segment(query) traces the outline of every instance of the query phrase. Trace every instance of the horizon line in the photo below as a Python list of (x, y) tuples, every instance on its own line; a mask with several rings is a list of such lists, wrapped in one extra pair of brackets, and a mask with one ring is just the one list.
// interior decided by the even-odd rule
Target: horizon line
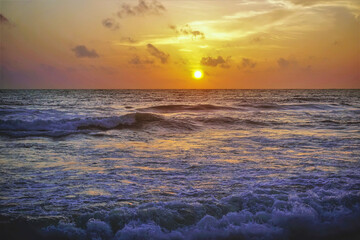
[(0, 88), (0, 91), (5, 90), (360, 90), (360, 88)]

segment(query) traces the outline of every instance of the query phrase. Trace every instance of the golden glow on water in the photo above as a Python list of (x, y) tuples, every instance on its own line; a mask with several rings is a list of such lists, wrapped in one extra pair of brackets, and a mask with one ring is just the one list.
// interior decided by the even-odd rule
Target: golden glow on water
[(110, 194), (106, 191), (102, 189), (94, 188), (90, 188), (92, 189), (89, 189), (85, 191), (81, 192), (84, 194), (92, 196), (99, 196), (106, 195)]

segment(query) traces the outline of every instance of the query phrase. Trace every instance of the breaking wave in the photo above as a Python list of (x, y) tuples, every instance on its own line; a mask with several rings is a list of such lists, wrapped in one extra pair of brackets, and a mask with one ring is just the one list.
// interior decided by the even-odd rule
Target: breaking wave
[[(123, 240), (132, 239), (239, 239), (357, 239), (360, 235), (360, 196), (358, 192), (343, 192), (339, 190), (338, 194), (330, 190), (316, 189), (301, 193), (288, 195), (279, 191), (271, 190), (278, 193), (274, 196), (267, 191), (247, 191), (237, 195), (233, 195), (219, 200), (215, 199), (191, 204), (179, 201), (171, 202), (146, 203), (134, 208), (124, 207), (109, 211), (94, 212), (75, 217), (73, 221), (61, 221), (57, 224), (53, 223), (41, 228), (37, 233), (37, 239), (115, 239)], [(27, 234), (20, 231), (5, 234)]]
[(86, 133), (92, 130), (103, 130), (101, 131), (116, 129), (140, 129), (146, 126), (153, 126), (167, 128), (187, 129), (190, 130), (194, 127), (190, 124), (173, 120), (168, 120), (159, 115), (148, 113), (140, 113), (131, 113), (120, 116), (106, 117), (96, 117), (81, 119), (44, 120), (39, 119), (34, 121), (14, 120), (0, 120), (0, 134), (11, 136), (18, 136), (22, 137), (27, 136), (48, 136), (57, 137), (64, 136), (76, 133)]
[[(93, 117), (66, 119), (50, 120), (38, 119), (31, 121), (22, 120), (18, 119), (14, 120), (0, 120), (0, 135), (15, 137), (40, 136), (51, 137), (61, 137), (73, 134), (80, 134), (94, 133), (94, 131), (123, 130), (138, 130), (160, 128), (172, 131), (191, 131), (199, 129), (199, 127), (229, 128), (248, 127), (260, 127), (277, 126), (281, 125), (286, 126), (290, 124), (286, 120), (276, 119), (253, 118), (248, 116), (238, 116), (204, 115), (199, 114), (195, 116), (182, 117), (172, 116), (165, 116), (160, 113), (140, 112), (136, 112), (118, 116), (106, 117)], [(318, 121), (310, 122), (306, 125), (297, 125), (297, 127), (305, 127), (315, 125), (318, 127), (345, 126), (358, 126), (360, 122), (351, 118), (347, 119), (327, 119), (320, 116)], [(272, 108), (266, 105), (258, 107)]]
[(208, 127), (208, 126), (217, 128), (246, 126), (249, 127), (262, 127), (272, 125), (278, 125), (282, 123), (274, 121), (255, 120), (232, 117), (202, 116), (191, 118), (180, 119), (167, 117), (158, 114), (138, 112), (120, 116), (106, 117), (96, 117), (80, 119), (43, 120), (39, 119), (31, 121), (19, 120), (0, 120), (0, 135), (15, 137), (40, 136), (51, 137), (60, 137), (80, 133), (84, 134), (89, 133), (94, 133), (94, 131), (123, 130), (138, 130), (156, 128), (162, 128), (167, 130), (182, 131), (192, 131), (197, 129), (201, 126)]

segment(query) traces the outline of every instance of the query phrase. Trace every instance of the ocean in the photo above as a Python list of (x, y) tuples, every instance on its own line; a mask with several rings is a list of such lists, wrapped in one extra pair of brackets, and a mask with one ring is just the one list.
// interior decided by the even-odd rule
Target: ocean
[(360, 90), (0, 90), (0, 239), (360, 239)]

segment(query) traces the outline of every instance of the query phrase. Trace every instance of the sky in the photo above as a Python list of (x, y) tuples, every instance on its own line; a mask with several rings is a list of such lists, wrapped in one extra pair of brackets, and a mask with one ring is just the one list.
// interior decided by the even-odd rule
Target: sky
[[(13, 0), (0, 0), (0, 71), (0, 88), (115, 89), (179, 89), (216, 88), (265, 89), (360, 88), (360, 1), (356, 0), (187, 0)], [(204, 75), (199, 80), (194, 77), (194, 71), (199, 71)]]

